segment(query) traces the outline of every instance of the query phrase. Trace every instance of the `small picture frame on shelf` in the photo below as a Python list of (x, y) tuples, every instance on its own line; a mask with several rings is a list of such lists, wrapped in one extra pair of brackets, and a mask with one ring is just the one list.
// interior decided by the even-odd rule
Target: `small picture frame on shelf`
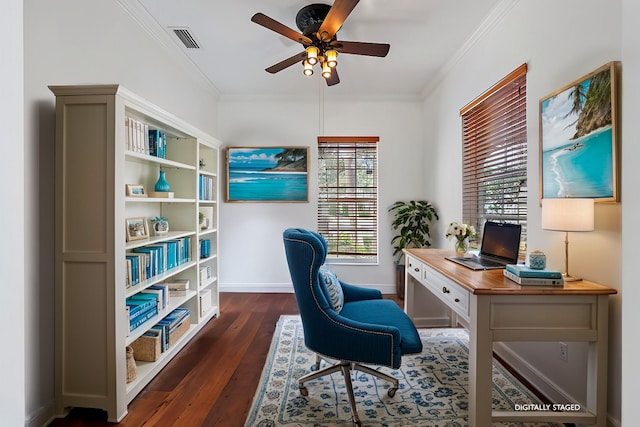
[(149, 238), (149, 233), (146, 219), (141, 217), (139, 218), (129, 218), (125, 220), (126, 230), (126, 241), (132, 241), (144, 239)]
[(154, 236), (159, 236), (167, 234), (169, 231), (169, 222), (165, 217), (161, 216), (157, 216), (148, 220), (152, 224), (151, 226)]
[(143, 185), (139, 184), (126, 184), (126, 196), (131, 197), (147, 197), (147, 193)]

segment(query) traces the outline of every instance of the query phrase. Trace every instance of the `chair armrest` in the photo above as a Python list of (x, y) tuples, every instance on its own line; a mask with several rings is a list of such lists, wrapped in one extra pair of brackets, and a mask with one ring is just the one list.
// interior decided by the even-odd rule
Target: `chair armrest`
[(344, 303), (363, 300), (380, 299), (382, 298), (382, 292), (376, 289), (360, 287), (353, 285), (340, 281), (343, 290), (344, 298)]

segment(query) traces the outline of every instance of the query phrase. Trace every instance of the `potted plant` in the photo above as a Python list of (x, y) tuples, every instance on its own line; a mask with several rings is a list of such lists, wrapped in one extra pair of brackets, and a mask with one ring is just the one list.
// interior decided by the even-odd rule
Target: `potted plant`
[(391, 243), (393, 247), (393, 256), (395, 257), (396, 271), (396, 290), (399, 298), (403, 300), (405, 291), (404, 274), (404, 266), (401, 262), (404, 248), (418, 248), (431, 246), (430, 239), (430, 224), (434, 219), (439, 220), (438, 215), (435, 209), (431, 203), (427, 201), (412, 201), (407, 202), (399, 201), (394, 203), (387, 211), (394, 213), (394, 219), (392, 223), (392, 228), (400, 233), (392, 238)]

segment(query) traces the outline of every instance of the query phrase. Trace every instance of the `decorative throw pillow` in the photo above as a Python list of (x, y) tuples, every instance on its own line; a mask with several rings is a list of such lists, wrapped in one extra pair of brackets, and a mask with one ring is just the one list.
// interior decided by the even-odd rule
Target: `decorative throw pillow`
[(340, 312), (344, 303), (344, 297), (342, 287), (335, 273), (324, 265), (320, 267), (320, 276), (325, 285), (325, 293), (330, 305), (336, 312)]

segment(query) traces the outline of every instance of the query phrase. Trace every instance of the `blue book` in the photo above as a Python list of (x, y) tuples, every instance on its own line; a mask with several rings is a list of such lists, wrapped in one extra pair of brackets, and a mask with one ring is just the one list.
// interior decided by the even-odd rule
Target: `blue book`
[[(159, 303), (157, 294), (151, 293), (139, 293), (126, 298), (126, 305), (133, 307), (143, 306), (143, 308), (150, 306), (154, 306), (158, 308)], [(130, 309), (130, 315), (133, 314)]]
[(132, 315), (130, 313), (129, 317), (129, 321), (130, 325), (135, 324), (139, 321), (138, 320), (142, 318), (147, 319), (149, 315), (149, 313), (153, 313), (152, 315), (158, 314), (157, 313), (157, 307), (156, 305), (152, 305)]
[(159, 324), (168, 326), (168, 330), (171, 331), (181, 323), (181, 321), (189, 315), (189, 309), (182, 307), (177, 308), (166, 316), (160, 321), (157, 323)]
[(131, 299), (127, 299), (126, 304), (129, 310), (129, 317), (130, 319), (147, 310), (154, 307), (157, 307), (157, 301), (147, 301), (143, 300)]
[(140, 280), (139, 277), (139, 257), (136, 255), (127, 255), (125, 258), (131, 262), (131, 276), (129, 280), (132, 286), (138, 284)]
[(130, 331), (134, 330), (143, 324), (157, 315), (157, 308), (147, 311), (145, 314), (138, 317), (133, 321), (130, 321)]
[(161, 352), (163, 352), (167, 350), (169, 346), (169, 336), (168, 327), (167, 325), (155, 324), (151, 329), (155, 330), (160, 331), (161, 341)]
[(545, 278), (558, 279), (562, 278), (562, 274), (560, 271), (549, 269), (533, 269), (527, 265), (521, 264), (506, 264), (506, 270), (520, 277), (527, 278)]
[(146, 265), (146, 277), (150, 278), (162, 272), (160, 266), (161, 261), (159, 258), (160, 255), (157, 248), (153, 246), (148, 246), (134, 249), (134, 252), (143, 253), (148, 255), (148, 262)]

